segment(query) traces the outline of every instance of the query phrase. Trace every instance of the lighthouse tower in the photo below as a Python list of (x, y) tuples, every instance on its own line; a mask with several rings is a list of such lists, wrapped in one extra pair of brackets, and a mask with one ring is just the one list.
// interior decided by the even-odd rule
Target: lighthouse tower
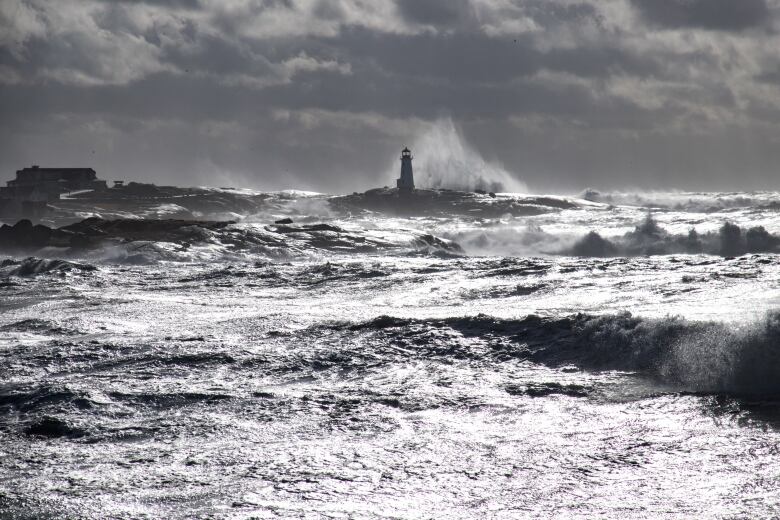
[(414, 190), (414, 183), (411, 151), (407, 148), (402, 149), (401, 162), (401, 173), (400, 177), (397, 181), (397, 187), (399, 191), (406, 192)]

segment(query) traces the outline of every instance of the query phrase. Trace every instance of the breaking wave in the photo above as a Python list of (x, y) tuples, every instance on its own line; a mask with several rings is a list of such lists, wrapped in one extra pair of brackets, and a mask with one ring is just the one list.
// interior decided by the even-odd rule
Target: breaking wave
[(780, 237), (767, 231), (763, 226), (757, 226), (746, 229), (730, 222), (725, 222), (717, 232), (698, 233), (694, 227), (685, 235), (671, 234), (664, 229), (648, 214), (645, 220), (633, 230), (620, 237), (608, 239), (603, 237), (596, 231), (592, 231), (580, 239), (571, 247), (562, 251), (565, 254), (586, 257), (603, 257), (678, 254), (709, 254), (725, 256), (737, 256), (749, 253), (775, 253), (780, 251)]
[(23, 260), (19, 260), (7, 259), (0, 262), (0, 278), (15, 276), (18, 277), (29, 277), (49, 273), (64, 273), (72, 271), (79, 271), (86, 272), (95, 271), (96, 267), (89, 264), (78, 263), (57, 259), (45, 259), (30, 257)]
[[(612, 370), (637, 372), (677, 391), (747, 395), (780, 395), (780, 313), (773, 313), (754, 323), (736, 326), (715, 322), (696, 322), (677, 317), (646, 319), (625, 314), (594, 316), (581, 314), (562, 318), (531, 316), (518, 320), (502, 320), (483, 315), (439, 320), (410, 320), (384, 316), (356, 325), (334, 325), (346, 334), (357, 333), (372, 336), (374, 347), (396, 355), (400, 352), (423, 358), (445, 356), (450, 358), (504, 361), (518, 359), (557, 367), (573, 365), (586, 370), (603, 371)], [(342, 351), (339, 362), (345, 362)]]
[[(130, 265), (142, 265), (161, 260), (185, 262), (263, 257), (274, 259), (302, 258), (330, 253), (351, 254), (355, 253), (436, 254), (459, 254), (463, 252), (458, 244), (422, 231), (404, 228), (388, 229), (363, 229), (323, 223), (299, 224), (288, 218), (276, 221), (273, 225), (243, 224), (227, 221), (149, 220), (126, 219), (107, 220), (94, 217), (56, 230), (38, 225), (45, 232), (40, 242), (33, 245), (20, 242), (21, 233), (14, 226), (6, 239), (14, 251), (44, 255), (49, 252), (68, 257), (86, 258)], [(30, 276), (52, 271), (95, 270), (94, 266), (59, 260), (29, 258), (23, 261), (7, 260), (0, 263), (0, 276)]]
[(777, 192), (719, 193), (693, 192), (603, 192), (593, 189), (586, 189), (579, 197), (594, 202), (617, 205), (667, 210), (682, 211), (698, 213), (711, 213), (744, 208), (754, 208), (774, 210), (780, 209)]
[(526, 186), (500, 165), (486, 161), (479, 153), (467, 144), (451, 119), (444, 119), (439, 121), (426, 133), (416, 140), (412, 149), (423, 151), (415, 157), (415, 177), (419, 186), (430, 188), (444, 188), (465, 191), (482, 190), (492, 192), (509, 192), (522, 193), (528, 191)]

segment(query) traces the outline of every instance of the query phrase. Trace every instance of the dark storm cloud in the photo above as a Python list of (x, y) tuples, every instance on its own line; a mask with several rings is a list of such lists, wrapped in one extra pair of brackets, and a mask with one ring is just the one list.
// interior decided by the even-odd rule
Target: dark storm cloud
[(444, 27), (453, 26), (472, 18), (472, 14), (471, 7), (468, 0), (397, 0), (397, 6), (404, 18), (412, 23)]
[(199, 37), (196, 44), (185, 49), (178, 47), (168, 47), (163, 50), (163, 59), (184, 71), (194, 73), (199, 71), (220, 76), (224, 76), (233, 73), (241, 73), (258, 76), (273, 74), (273, 64), (264, 56), (252, 51), (250, 47), (223, 38), (219, 36), (206, 34)]
[(593, 4), (585, 3), (577, 3), (557, 4), (553, 2), (542, 1), (534, 2), (530, 1), (523, 4), (527, 12), (538, 22), (545, 26), (563, 22), (567, 23), (580, 22), (585, 19), (601, 20), (603, 18)]
[(400, 0), (374, 3), (361, 0), (297, 0), (61, 1), (23, 0), (12, 10), (0, 3), (0, 163), (9, 172), (27, 163), (92, 162), (119, 177), (153, 177), (179, 183), (207, 182), (217, 174), (262, 187), (307, 187), (339, 190), (387, 183), (386, 169), (395, 165), (398, 148), (439, 127), (437, 121), (452, 121), (476, 150), (534, 186), (645, 185), (658, 181), (683, 185), (710, 177), (726, 185), (730, 169), (741, 162), (741, 180), (772, 181), (779, 147), (773, 135), (780, 135), (780, 89), (776, 31), (746, 31), (773, 27), (777, 0), (710, 1), (570, 0)]
[(765, 26), (770, 20), (770, 11), (765, 0), (632, 0), (646, 19), (659, 25), (676, 28), (687, 27), (729, 31), (738, 31)]
[(774, 70), (768, 70), (758, 74), (755, 78), (757, 81), (772, 84), (780, 85), (780, 68)]
[(141, 4), (154, 5), (169, 8), (199, 9), (203, 7), (203, 0), (99, 0), (109, 4)]
[(337, 43), (351, 49), (351, 56), (363, 62), (375, 64), (387, 73), (413, 78), (426, 77), (450, 82), (454, 81), (470, 83), (501, 82), (533, 74), (543, 69), (567, 72), (577, 75), (604, 77), (611, 70), (621, 70), (643, 76), (657, 73), (659, 68), (657, 57), (645, 57), (630, 53), (618, 48), (598, 46), (543, 50), (536, 47), (532, 36), (489, 38), (473, 33), (438, 35), (423, 33), (414, 35), (378, 34), (361, 30), (352, 30), (341, 34)]

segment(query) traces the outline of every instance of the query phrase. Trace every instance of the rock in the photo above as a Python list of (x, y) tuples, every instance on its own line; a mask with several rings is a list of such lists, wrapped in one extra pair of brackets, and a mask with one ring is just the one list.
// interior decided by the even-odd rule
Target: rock
[(0, 249), (8, 249), (12, 242), (13, 233), (13, 229), (11, 226), (3, 224), (0, 228)]
[(0, 229), (0, 248), (8, 250), (17, 250), (23, 248), (29, 248), (34, 246), (36, 241), (45, 243), (45, 240), (41, 240), (43, 233), (39, 230), (35, 232), (31, 221), (26, 219), (22, 219), (12, 226), (3, 225)]
[(166, 219), (126, 219), (106, 220), (93, 217), (80, 222), (59, 229), (66, 231), (87, 236), (93, 238), (114, 238), (129, 241), (163, 241), (178, 242), (183, 238), (190, 236), (195, 229), (220, 230), (236, 222), (234, 221), (201, 221)]
[(89, 247), (93, 240), (89, 237), (83, 234), (72, 234), (68, 244), (72, 248), (77, 249), (81, 249)]
[(26, 232), (32, 230), (33, 226), (32, 222), (27, 219), (20, 219), (13, 227), (14, 231), (19, 233)]
[(331, 198), (327, 202), (335, 209), (346, 213), (363, 210), (402, 216), (467, 216), (475, 218), (497, 218), (505, 215), (520, 216), (529, 216), (543, 214), (578, 207), (576, 203), (563, 199), (550, 197), (523, 195), (497, 198), (493, 192), (490, 201), (483, 193), (473, 192), (464, 192), (445, 189), (416, 189), (410, 192), (400, 192), (396, 189), (380, 189), (369, 190), (364, 193)]
[(101, 213), (116, 218), (128, 213), (145, 216), (149, 218), (172, 218), (170, 212), (161, 213), (160, 208), (176, 206), (180, 209), (175, 213), (176, 217), (196, 220), (196, 215), (224, 215), (230, 213), (255, 214), (267, 208), (267, 204), (272, 204), (275, 195), (265, 193), (259, 194), (247, 194), (221, 189), (187, 188), (130, 182), (124, 186), (101, 191), (96, 190), (72, 195), (69, 199), (59, 201), (57, 205), (61, 215), (71, 217), (79, 213), (95, 211), (95, 207), (101, 207)]
[(42, 225), (34, 225), (30, 231), (29, 240), (31, 245), (37, 247), (44, 247), (48, 245), (53, 233), (52, 229)]
[(283, 219), (277, 220), (273, 223), (278, 224), (286, 225), (293, 224), (293, 220), (290, 218), (285, 218)]
[(317, 224), (298, 226), (292, 226), (280, 225), (274, 229), (277, 233), (288, 234), (286, 233), (318, 232), (327, 231), (341, 233), (345, 231), (337, 226), (321, 223), (323, 224)]
[(46, 247), (64, 247), (78, 250), (96, 246), (105, 240), (136, 241), (164, 241), (181, 243), (191, 239), (199, 239), (206, 230), (221, 230), (234, 223), (233, 221), (148, 220), (130, 219), (105, 220), (97, 217), (91, 217), (80, 222), (57, 229), (53, 229), (42, 225), (33, 226), (29, 220), (22, 220), (13, 226), (3, 225), (0, 229), (0, 250), (14, 252), (30, 252)]

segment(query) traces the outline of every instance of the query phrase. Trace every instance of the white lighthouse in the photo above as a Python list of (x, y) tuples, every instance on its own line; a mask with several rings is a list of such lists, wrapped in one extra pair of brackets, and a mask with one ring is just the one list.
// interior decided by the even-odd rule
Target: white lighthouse
[(411, 151), (407, 148), (402, 149), (401, 162), (401, 174), (399, 179), (397, 179), (397, 187), (399, 191), (406, 192), (414, 190), (414, 183)]

